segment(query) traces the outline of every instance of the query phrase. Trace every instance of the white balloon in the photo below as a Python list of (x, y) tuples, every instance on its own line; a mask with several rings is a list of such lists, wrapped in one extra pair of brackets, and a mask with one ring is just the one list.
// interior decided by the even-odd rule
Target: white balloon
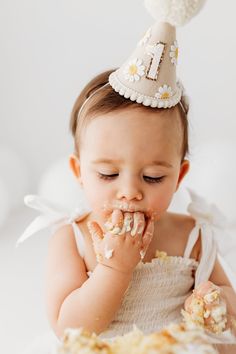
[(0, 177), (4, 183), (6, 189), (9, 197), (9, 206), (12, 208), (22, 205), (22, 201), (25, 194), (28, 188), (29, 182), (29, 176), (27, 167), (23, 160), (18, 155), (15, 151), (10, 148), (6, 146), (0, 146)]
[(0, 228), (4, 225), (5, 221), (6, 221), (9, 214), (10, 208), (10, 201), (8, 192), (5, 184), (3, 180), (0, 179)]
[(236, 210), (235, 206), (236, 196), (236, 159), (235, 155), (236, 149), (236, 142), (226, 140), (222, 141), (211, 140), (196, 147), (191, 160), (191, 168), (183, 184), (195, 190), (200, 195), (206, 198), (211, 203), (215, 203), (227, 217), (231, 223), (236, 223)]
[(184, 186), (180, 185), (178, 189), (175, 193), (173, 197), (172, 201), (168, 209), (168, 211), (178, 213), (182, 213), (186, 214), (187, 212), (187, 207), (190, 201), (190, 197), (188, 192), (186, 188)]
[(88, 209), (88, 205), (85, 198), (83, 191), (75, 177), (72, 172), (69, 165), (69, 157), (67, 156), (62, 158), (57, 161), (47, 169), (41, 177), (39, 182), (38, 193), (39, 195), (56, 203), (56, 204), (69, 210), (73, 210), (74, 208), (82, 206)]

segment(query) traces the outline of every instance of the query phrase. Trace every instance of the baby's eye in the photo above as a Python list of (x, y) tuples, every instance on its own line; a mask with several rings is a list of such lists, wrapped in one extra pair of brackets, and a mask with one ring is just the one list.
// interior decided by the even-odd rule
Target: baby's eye
[(144, 176), (144, 179), (148, 181), (150, 183), (161, 183), (163, 181), (164, 177), (165, 176), (155, 177)]
[(98, 173), (98, 177), (105, 180), (110, 180), (117, 176), (118, 176), (118, 174), (104, 175), (106, 174)]
[[(150, 183), (161, 183), (164, 178), (164, 176), (157, 177), (153, 177), (145, 176), (143, 178)], [(99, 178), (106, 180), (111, 180), (118, 176), (120, 174), (114, 174), (108, 175), (100, 173), (98, 173)]]

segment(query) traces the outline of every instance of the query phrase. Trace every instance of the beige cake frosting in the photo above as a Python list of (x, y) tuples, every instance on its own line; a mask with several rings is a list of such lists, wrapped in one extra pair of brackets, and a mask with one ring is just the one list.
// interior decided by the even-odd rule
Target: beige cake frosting
[(193, 291), (193, 295), (190, 300), (188, 306), (188, 311), (182, 310), (182, 314), (186, 323), (190, 326), (199, 326), (204, 328), (210, 332), (214, 333), (219, 334), (226, 330), (227, 320), (227, 310), (225, 301), (221, 297), (221, 289), (213, 284), (212, 285), (212, 289), (207, 293), (203, 296), (199, 296), (198, 293), (195, 295), (196, 290)]
[(185, 324), (172, 324), (158, 332), (146, 335), (145, 335), (136, 327), (130, 332), (122, 336), (118, 336), (111, 340), (100, 339), (95, 333), (91, 334), (81, 329), (67, 329), (64, 334), (62, 345), (58, 349), (58, 354), (93, 354), (95, 353), (110, 354), (185, 354), (189, 353), (194, 354), (216, 354), (217, 352), (208, 341), (203, 330), (195, 328), (196, 329), (188, 329)]

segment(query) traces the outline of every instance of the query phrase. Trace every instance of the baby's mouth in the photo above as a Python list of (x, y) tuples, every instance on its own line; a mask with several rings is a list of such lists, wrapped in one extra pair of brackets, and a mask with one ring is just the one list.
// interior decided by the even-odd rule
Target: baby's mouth
[(144, 214), (145, 220), (146, 222), (157, 215), (157, 213), (150, 209), (148, 210), (143, 210), (138, 207), (133, 205), (129, 205), (125, 203), (114, 203), (114, 205), (110, 205), (104, 204), (103, 210), (105, 211), (105, 214), (109, 215), (116, 209), (120, 210), (123, 214), (126, 213), (132, 213), (139, 212)]
[(128, 210), (122, 210), (121, 209), (122, 213), (126, 213), (128, 212), (132, 214), (134, 214), (136, 212), (142, 213), (144, 215), (145, 221), (146, 222), (152, 217), (146, 212), (139, 210), (134, 211)]

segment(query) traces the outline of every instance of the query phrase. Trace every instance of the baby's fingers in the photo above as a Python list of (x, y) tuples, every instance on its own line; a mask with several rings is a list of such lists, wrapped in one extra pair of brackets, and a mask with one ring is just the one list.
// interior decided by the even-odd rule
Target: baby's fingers
[(87, 224), (89, 231), (92, 237), (93, 243), (99, 243), (103, 238), (104, 237), (103, 232), (100, 226), (94, 221), (89, 221)]
[(100, 250), (101, 248), (100, 246), (102, 241), (104, 237), (103, 232), (100, 226), (96, 222), (92, 221), (91, 221), (87, 223), (87, 225), (93, 241), (93, 246), (96, 256), (97, 262), (102, 262), (103, 260), (103, 256)]
[(143, 232), (145, 228), (145, 221), (144, 214), (140, 212), (135, 212), (133, 215), (133, 227), (131, 231), (131, 236), (136, 236), (136, 234), (142, 236)]
[(216, 290), (216, 285), (209, 281), (205, 281), (207, 282), (202, 282), (202, 283), (198, 285), (198, 287), (194, 289), (194, 293), (199, 296), (202, 297), (203, 297), (207, 294), (213, 291), (214, 290)]
[(192, 306), (191, 308), (192, 304), (194, 295), (192, 293), (185, 301), (184, 305), (184, 309), (188, 312), (191, 313), (192, 311)]
[(114, 209), (110, 217), (105, 224), (105, 226), (108, 231), (109, 232), (113, 234), (119, 234), (122, 228), (123, 222), (123, 215), (120, 209)]
[(143, 236), (143, 240), (142, 251), (140, 252), (141, 256), (142, 260), (143, 259), (145, 255), (151, 241), (153, 237), (154, 231), (154, 220), (150, 219), (149, 218), (147, 225), (146, 230)]

